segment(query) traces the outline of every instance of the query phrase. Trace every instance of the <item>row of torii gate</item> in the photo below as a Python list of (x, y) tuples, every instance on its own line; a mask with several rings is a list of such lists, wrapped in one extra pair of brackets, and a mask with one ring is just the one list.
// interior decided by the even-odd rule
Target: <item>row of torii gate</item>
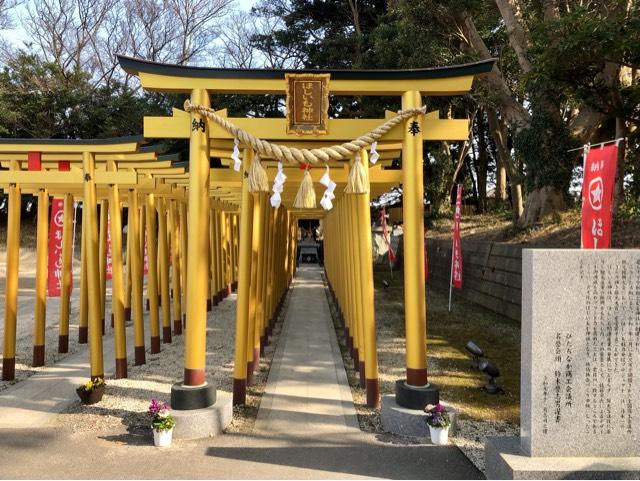
[[(345, 326), (345, 333), (370, 406), (378, 406), (379, 394), (372, 260), (370, 200), (396, 186), (403, 187), (405, 324), (406, 330), (406, 378), (396, 383), (396, 402), (411, 408), (437, 399), (437, 389), (428, 383), (426, 365), (426, 316), (423, 237), (423, 140), (466, 140), (469, 127), (467, 119), (440, 119), (437, 112), (420, 111), (423, 96), (463, 95), (470, 90), (474, 77), (492, 70), (493, 60), (442, 68), (380, 71), (299, 71), (198, 68), (155, 63), (119, 56), (124, 71), (138, 77), (145, 90), (190, 94), (191, 110), (174, 109), (171, 117), (145, 117), (143, 137), (95, 140), (0, 139), (0, 186), (8, 195), (8, 223), (2, 380), (14, 380), (18, 297), (21, 195), (37, 195), (38, 205), (33, 366), (45, 363), (47, 249), (49, 198), (64, 198), (64, 215), (58, 351), (68, 350), (72, 261), (72, 208), (74, 201), (82, 201), (79, 342), (89, 344), (92, 379), (105, 376), (102, 338), (105, 328), (105, 239), (110, 225), (112, 270), (111, 308), (115, 342), (115, 378), (127, 377), (127, 319), (133, 320), (134, 364), (144, 364), (147, 350), (143, 300), (143, 256), (146, 232), (149, 265), (146, 289), (150, 353), (156, 353), (184, 329), (184, 378), (171, 389), (174, 409), (205, 408), (215, 400), (214, 387), (206, 384), (206, 311), (237, 288), (233, 403), (243, 405), (252, 376), (296, 267), (297, 219), (323, 218), (326, 278)], [(295, 149), (316, 149), (351, 141), (397, 115), (388, 111), (383, 119), (327, 119), (324, 131), (307, 134), (289, 131), (286, 118), (228, 118), (226, 110), (205, 112), (213, 93), (282, 95), (287, 92), (286, 74), (330, 75), (330, 95), (401, 96), (403, 109), (413, 111), (377, 140), (378, 163), (369, 163), (370, 142), (345, 159), (306, 163), (304, 171), (295, 162), (285, 164), (281, 206), (272, 208), (268, 192), (251, 187), (251, 168), (256, 159), (255, 146), (231, 133), (220, 121), (220, 117), (257, 138)], [(294, 207), (297, 188), (309, 172), (318, 199), (325, 189), (318, 182), (328, 167), (336, 185), (333, 209)], [(142, 145), (145, 139), (189, 139), (188, 171)], [(270, 187), (278, 175), (276, 158), (262, 153), (262, 164)], [(356, 171), (364, 188), (352, 193), (343, 192)], [(234, 170), (234, 146), (240, 145), (241, 169)], [(123, 243), (122, 207), (127, 207), (126, 247)], [(402, 157), (402, 169), (389, 169), (392, 160)], [(211, 168), (210, 158), (219, 158), (221, 167)]]

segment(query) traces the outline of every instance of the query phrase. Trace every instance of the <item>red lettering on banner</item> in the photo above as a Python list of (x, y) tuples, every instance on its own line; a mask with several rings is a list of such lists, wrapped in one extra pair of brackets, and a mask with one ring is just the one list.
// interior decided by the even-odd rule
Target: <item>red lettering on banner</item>
[(64, 205), (64, 199), (53, 198), (51, 205), (51, 213), (48, 244), (48, 273), (47, 280), (49, 297), (59, 297), (61, 294), (62, 272), (62, 257)]
[(143, 263), (144, 267), (144, 275), (147, 275), (148, 273), (149, 264), (148, 259), (148, 257), (147, 240), (145, 236), (144, 249), (144, 255), (143, 259), (144, 259)]
[(592, 148), (587, 153), (584, 165), (584, 174), (582, 192), (581, 246), (585, 249), (603, 249), (610, 248), (611, 242), (611, 230), (613, 199), (618, 149), (616, 144)]
[(460, 226), (462, 202), (462, 185), (458, 183), (454, 222), (453, 242), (452, 249), (452, 284), (454, 288), (462, 288), (462, 254), (461, 249)]

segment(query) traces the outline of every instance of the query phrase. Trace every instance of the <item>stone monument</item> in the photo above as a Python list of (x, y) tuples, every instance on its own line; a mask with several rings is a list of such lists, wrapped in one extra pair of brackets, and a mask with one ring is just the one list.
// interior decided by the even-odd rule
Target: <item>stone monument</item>
[(571, 477), (585, 479), (639, 479), (640, 468), (640, 250), (541, 250), (523, 250), (522, 282), (521, 438), (489, 438), (485, 446), (487, 479), (557, 479)]

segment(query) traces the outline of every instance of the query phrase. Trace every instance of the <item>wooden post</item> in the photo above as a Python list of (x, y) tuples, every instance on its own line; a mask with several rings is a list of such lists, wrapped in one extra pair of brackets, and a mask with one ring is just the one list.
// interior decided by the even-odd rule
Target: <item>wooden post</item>
[(100, 212), (99, 217), (99, 266), (100, 270), (99, 274), (100, 284), (100, 308), (103, 336), (105, 332), (106, 291), (106, 267), (107, 245), (108, 206), (108, 200), (103, 200), (99, 202), (99, 208)]
[(37, 251), (35, 297), (34, 337), (33, 350), (33, 367), (39, 367), (45, 365), (45, 342), (47, 281), (48, 267), (47, 263), (48, 253), (49, 202), (49, 196), (46, 189), (40, 189), (38, 193), (37, 234)]
[[(120, 195), (118, 185), (111, 185), (109, 188), (109, 200), (108, 204), (109, 208), (112, 266), (112, 296), (111, 309), (113, 317), (113, 321), (115, 344), (115, 378), (127, 378), (127, 359), (124, 302), (123, 274), (122, 257), (122, 224), (120, 202)], [(107, 163), (107, 170), (112, 171), (117, 171), (116, 161), (110, 160)]]
[[(10, 184), (8, 194), (7, 238), (6, 247), (5, 307), (4, 328), (3, 360), (2, 380), (10, 381), (15, 379), (16, 331), (17, 321), (18, 293), (19, 258), (20, 240), (21, 202), (21, 192), (18, 184)], [(14, 171), (20, 170), (20, 162), (12, 159), (10, 169)]]
[(131, 258), (131, 286), (132, 306), (134, 330), (134, 343), (135, 365), (143, 365), (146, 361), (144, 334), (143, 301), (143, 265), (141, 245), (141, 231), (140, 210), (138, 204), (138, 195), (135, 189), (130, 189), (128, 195), (128, 235), (131, 236), (130, 244)]
[(178, 218), (178, 209), (175, 201), (171, 200), (169, 206), (169, 219), (171, 255), (172, 261), (172, 276), (171, 276), (173, 296), (173, 327), (175, 335), (182, 335), (182, 303), (181, 280), (181, 272), (182, 266), (179, 225)]
[[(253, 206), (253, 197), (248, 188), (248, 181), (243, 176), (241, 200), (238, 260), (238, 275), (235, 346), (234, 363), (233, 404), (238, 405), (245, 404), (246, 400), (247, 374), (247, 367), (248, 355), (247, 348), (250, 293), (252, 246)], [(247, 171), (253, 159), (253, 150), (245, 149), (243, 157), (243, 170)]]
[[(192, 112), (189, 158), (188, 224), (190, 229), (188, 240), (187, 276), (188, 280), (186, 309), (187, 327), (185, 337), (184, 376), (184, 386), (198, 386), (205, 384), (206, 348), (206, 307), (208, 278), (207, 265), (201, 261), (206, 258), (208, 245), (209, 207), (209, 138), (208, 123), (198, 114)], [(208, 91), (196, 88), (191, 95), (191, 102), (196, 105), (210, 106)]]
[(62, 261), (60, 304), (59, 336), (58, 349), (58, 353), (67, 353), (69, 344), (70, 299), (73, 280), (73, 241), (74, 229), (73, 220), (74, 199), (72, 194), (65, 194), (64, 198), (63, 217)]
[(87, 231), (87, 226), (88, 224), (85, 219), (85, 213), (87, 204), (85, 199), (83, 199), (82, 208), (81, 245), (80, 290), (80, 312), (79, 319), (78, 342), (80, 344), (86, 344), (88, 341), (88, 322), (89, 317), (88, 294), (88, 287), (87, 248), (85, 244), (85, 240), (88, 236)]
[(187, 275), (188, 247), (187, 212), (187, 204), (182, 200), (179, 204), (180, 241), (181, 253), (181, 275), (182, 297), (183, 327), (186, 327), (186, 307), (188, 283)]
[(84, 196), (85, 206), (83, 214), (83, 222), (87, 223), (85, 245), (87, 250), (86, 257), (88, 277), (87, 277), (89, 316), (89, 343), (92, 379), (104, 378), (102, 332), (102, 326), (100, 288), (100, 279), (98, 251), (98, 233), (96, 192), (95, 181), (95, 157), (93, 153), (83, 152)]
[[(365, 379), (365, 384), (367, 395), (367, 406), (375, 408), (379, 406), (379, 391), (378, 368), (374, 295), (372, 244), (370, 208), (370, 195), (367, 189), (367, 193), (355, 194), (357, 224), (359, 233), (357, 250), (359, 255), (361, 282), (363, 342), (366, 362), (361, 377)], [(367, 176), (366, 180), (368, 185), (368, 152), (361, 148), (360, 155), (360, 161)]]
[[(132, 249), (130, 225), (127, 222), (126, 250), (126, 263), (124, 293), (124, 300), (123, 298), (124, 307), (125, 321), (131, 321), (131, 288), (132, 284), (131, 279), (131, 249)], [(129, 206), (127, 206), (127, 213), (129, 210)]]
[(255, 343), (257, 324), (257, 309), (258, 277), (258, 257), (260, 249), (262, 219), (262, 205), (260, 201), (260, 195), (257, 193), (252, 194), (253, 200), (253, 214), (251, 272), (250, 290), (249, 313), (249, 324), (247, 342), (247, 383), (252, 385), (252, 375), (259, 361), (259, 345), (256, 352)]
[[(414, 386), (423, 386), (428, 383), (426, 365), (426, 311), (424, 270), (423, 227), (424, 210), (423, 199), (423, 147), (422, 120), (421, 115), (406, 119), (402, 158), (403, 177), (404, 263), (404, 294), (406, 341), (406, 362), (407, 384)], [(420, 92), (409, 91), (402, 95), (402, 109), (419, 108), (422, 104)]]
[(155, 196), (152, 194), (146, 194), (146, 226), (148, 267), (147, 282), (147, 296), (149, 304), (150, 344), (150, 353), (155, 354), (160, 353), (160, 333), (158, 295), (158, 265), (157, 244)]
[(167, 240), (167, 211), (164, 198), (157, 198), (158, 221), (159, 251), (159, 262), (160, 290), (162, 314), (162, 333), (163, 343), (172, 343), (171, 328), (171, 318), (169, 284), (169, 252)]

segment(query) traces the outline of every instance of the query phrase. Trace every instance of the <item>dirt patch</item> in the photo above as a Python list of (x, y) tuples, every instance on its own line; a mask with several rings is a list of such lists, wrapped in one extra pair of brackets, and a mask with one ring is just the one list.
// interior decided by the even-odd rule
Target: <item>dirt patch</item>
[[(514, 227), (510, 212), (506, 211), (492, 212), (480, 215), (475, 214), (462, 217), (461, 226), (461, 238), (470, 240), (502, 242), (516, 244), (521, 244), (531, 247), (562, 248), (580, 248), (581, 212), (575, 208), (567, 211), (558, 213), (543, 220), (531, 228), (522, 230)], [(640, 248), (640, 217), (614, 219), (612, 229), (612, 248)], [(452, 218), (442, 218), (430, 221), (427, 237), (439, 239), (450, 239), (453, 228)]]

